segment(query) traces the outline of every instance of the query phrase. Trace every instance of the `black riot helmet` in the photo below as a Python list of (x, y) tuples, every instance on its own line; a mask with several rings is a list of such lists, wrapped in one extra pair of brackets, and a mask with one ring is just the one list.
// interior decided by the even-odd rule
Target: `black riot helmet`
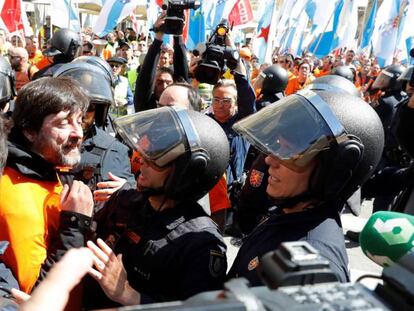
[(73, 63), (81, 62), (79, 63), (87, 63), (95, 66), (100, 69), (111, 83), (111, 85), (114, 89), (116, 81), (116, 77), (114, 76), (113, 71), (108, 62), (107, 62), (100, 57), (96, 56), (81, 56), (74, 59)]
[(401, 76), (405, 69), (402, 65), (390, 65), (383, 69), (376, 79), (372, 85), (372, 88), (385, 91), (397, 91), (402, 90), (402, 81), (397, 79)]
[(355, 79), (354, 73), (349, 67), (344, 65), (345, 66), (340, 66), (336, 67), (331, 71), (331, 75), (337, 75), (345, 78), (352, 82), (354, 82), (354, 77)]
[(107, 116), (110, 105), (113, 103), (113, 90), (111, 86), (111, 83), (103, 73), (101, 69), (91, 64), (82, 62), (72, 62), (63, 65), (54, 73), (54, 77), (63, 76), (70, 77), (79, 82), (82, 87), (86, 92), (90, 100), (89, 111), (95, 110), (95, 124), (101, 128), (105, 128), (106, 124)]
[(179, 200), (197, 200), (204, 196), (220, 179), (228, 166), (229, 156), (229, 147), (227, 137), (219, 124), (204, 114), (177, 107), (163, 107), (137, 113), (119, 118), (114, 121), (115, 128), (124, 141), (152, 165), (159, 168), (174, 165), (172, 172), (167, 178), (164, 186), (160, 189), (148, 189), (150, 194), (163, 194), (172, 199)]
[(338, 96), (337, 92), (303, 90), (295, 94), (284, 98), (275, 105), (270, 105), (255, 114), (236, 123), (233, 127), (237, 132), (245, 137), (256, 147), (266, 154), (271, 154), (278, 159), (282, 165), (299, 172), (307, 168), (312, 161), (316, 161), (316, 165), (310, 178), (308, 190), (304, 193), (292, 198), (287, 198), (279, 205), (289, 208), (302, 201), (316, 200), (320, 202), (337, 202), (337, 208), (368, 179), (376, 167), (380, 159), (384, 143), (384, 136), (382, 124), (376, 112), (360, 98), (344, 93)]
[(321, 77), (314, 79), (311, 84), (306, 87), (306, 89), (314, 90), (319, 91), (329, 91), (341, 93), (347, 93), (354, 96), (361, 96), (358, 90), (352, 82), (345, 78), (341, 76), (337, 75), (326, 75)]
[(255, 83), (255, 89), (261, 89), (261, 94), (267, 95), (271, 95), (283, 92), (286, 88), (288, 81), (288, 74), (286, 70), (279, 65), (275, 64), (268, 67), (261, 72)]
[(43, 51), (43, 54), (48, 57), (56, 56), (61, 54), (69, 61), (73, 60), (79, 53), (81, 45), (81, 40), (79, 34), (69, 29), (63, 28), (54, 33), (51, 39), (51, 47)]
[(16, 95), (15, 82), (15, 75), (12, 69), (10, 64), (4, 57), (0, 56), (0, 110)]
[(404, 70), (398, 78), (397, 80), (405, 82), (403, 81), (406, 81), (407, 82), (411, 80), (413, 75), (414, 69), (414, 65), (411, 65), (404, 69)]

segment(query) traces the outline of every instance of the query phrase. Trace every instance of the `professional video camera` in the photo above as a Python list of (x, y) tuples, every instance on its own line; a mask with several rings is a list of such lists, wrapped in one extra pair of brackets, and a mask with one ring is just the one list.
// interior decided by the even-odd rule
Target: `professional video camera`
[(381, 279), (383, 284), (378, 284), (374, 292), (359, 283), (339, 283), (335, 273), (330, 270), (328, 261), (321, 257), (317, 251), (305, 241), (283, 243), (279, 249), (265, 255), (260, 261), (259, 272), (263, 280), (269, 287), (249, 287), (247, 280), (240, 278), (231, 280), (224, 285), (224, 290), (201, 293), (192, 297), (185, 301), (179, 301), (122, 308), (118, 309), (131, 311), (142, 310), (210, 310), (254, 310), (263, 311), (267, 310), (280, 311), (292, 310), (297, 311), (344, 310), (377, 310), (412, 310), (414, 305), (414, 267), (412, 263), (414, 259), (413, 251), (404, 256), (392, 266), (384, 269)]
[(183, 33), (183, 29), (185, 20), (184, 11), (186, 9), (196, 9), (200, 7), (200, 0), (166, 0), (163, 2), (162, 9), (166, 10), (166, 14), (165, 23), (161, 26), (161, 30), (166, 34), (180, 35)]
[(225, 41), (229, 28), (228, 21), (224, 18), (217, 26), (209, 41), (205, 44), (199, 45), (193, 52), (194, 56), (199, 56), (201, 53), (202, 58), (195, 70), (195, 78), (201, 83), (216, 84), (222, 74), (226, 71), (227, 67), (232, 70), (236, 68), (239, 62), (240, 56), (238, 51), (226, 46)]

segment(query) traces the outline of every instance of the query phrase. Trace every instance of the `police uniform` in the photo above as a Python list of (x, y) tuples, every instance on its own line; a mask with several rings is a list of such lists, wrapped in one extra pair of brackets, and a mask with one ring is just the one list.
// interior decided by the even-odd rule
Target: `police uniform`
[(96, 185), (98, 182), (110, 180), (108, 175), (109, 171), (118, 177), (126, 179), (129, 187), (135, 188), (136, 183), (134, 175), (131, 172), (131, 167), (128, 153), (130, 149), (115, 138), (93, 125), (81, 146), (81, 161), (79, 165), (70, 171), (61, 173), (61, 178), (63, 183), (70, 183), (73, 179), (82, 181), (90, 187), (92, 191), (97, 189)]
[[(157, 211), (152, 208), (142, 193), (131, 189), (121, 191), (112, 197), (105, 209), (97, 215), (98, 226), (97, 233), (109, 245), (114, 249), (115, 253), (122, 253), (122, 258), (128, 277), (129, 284), (141, 294), (141, 303), (182, 300), (200, 292), (219, 289), (223, 284), (227, 267), (226, 260), (226, 247), (216, 224), (206, 215), (201, 206), (194, 202), (188, 201), (183, 201), (173, 208)], [(94, 303), (98, 303), (103, 301), (97, 298), (96, 294), (89, 295)]]
[(250, 235), (245, 238), (231, 269), (228, 276), (229, 278), (238, 277), (243, 277), (247, 278), (252, 286), (263, 285), (256, 270), (259, 263), (260, 258), (268, 252), (276, 250), (282, 242), (297, 241), (306, 241), (319, 251), (321, 256), (328, 260), (333, 271), (337, 274), (340, 281), (345, 282), (349, 281), (348, 260), (339, 215), (334, 208), (330, 206), (322, 205), (322, 206), (309, 209), (303, 212), (284, 214), (276, 210), (264, 221), (255, 228)]
[(239, 202), (238, 201), (237, 218), (238, 222), (243, 233), (247, 234), (255, 227), (268, 211), (268, 208), (272, 206), (272, 202), (266, 192), (267, 184), (267, 180), (269, 177), (268, 171), (269, 167), (265, 162), (265, 157), (263, 154), (259, 154), (250, 167), (246, 180), (241, 191)]

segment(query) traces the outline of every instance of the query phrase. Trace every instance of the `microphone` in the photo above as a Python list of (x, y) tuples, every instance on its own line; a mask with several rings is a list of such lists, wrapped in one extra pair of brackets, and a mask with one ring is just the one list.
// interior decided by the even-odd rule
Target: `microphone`
[(385, 211), (381, 211), (373, 214), (370, 218), (360, 234), (360, 246), (365, 255), (378, 264), (382, 266), (388, 266), (392, 265), (400, 258), (406, 254), (414, 251), (414, 216), (401, 213)]

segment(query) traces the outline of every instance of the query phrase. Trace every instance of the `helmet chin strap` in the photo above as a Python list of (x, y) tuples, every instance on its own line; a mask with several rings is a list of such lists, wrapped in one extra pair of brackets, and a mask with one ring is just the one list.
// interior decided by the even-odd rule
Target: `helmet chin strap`
[(313, 199), (312, 197), (313, 197), (309, 191), (305, 191), (304, 193), (297, 195), (293, 197), (279, 198), (272, 198), (272, 202), (279, 208), (284, 209), (289, 209), (295, 207), (298, 203), (305, 202), (309, 201)]

